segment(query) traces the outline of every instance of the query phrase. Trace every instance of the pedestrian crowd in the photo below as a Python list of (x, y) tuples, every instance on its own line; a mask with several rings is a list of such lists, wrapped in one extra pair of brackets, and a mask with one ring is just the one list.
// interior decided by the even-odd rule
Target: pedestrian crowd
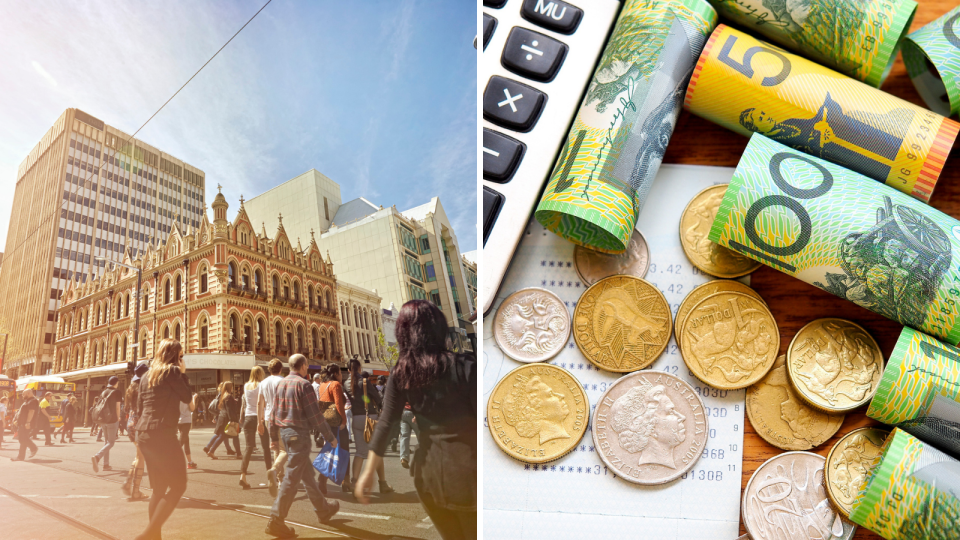
[[(121, 491), (132, 500), (149, 498), (139, 490), (145, 469), (150, 481), (148, 525), (136, 539), (160, 539), (163, 526), (187, 489), (187, 469), (196, 469), (188, 437), (195, 418), (215, 414), (214, 434), (202, 450), (213, 461), (222, 444), (227, 454), (241, 459), (239, 487), (251, 489), (246, 477), (259, 440), (270, 494), (274, 499), (265, 533), (284, 539), (297, 535), (284, 521), (302, 485), (320, 523), (327, 524), (339, 512), (339, 501), (326, 498), (329, 479), (341, 484), (341, 489), (366, 505), (375, 478), (381, 495), (394, 492), (385, 476), (384, 455), (388, 446), (399, 447), (401, 466), (410, 470), (421, 503), (443, 539), (476, 539), (476, 480), (477, 386), (475, 358), (447, 350), (447, 323), (441, 311), (430, 302), (414, 299), (401, 308), (396, 327), (399, 357), (389, 377), (369, 375), (355, 357), (349, 362), (346, 380), (340, 366), (330, 363), (310, 380), (308, 360), (301, 354), (290, 355), (287, 367), (276, 357), (266, 367), (252, 367), (248, 381), (236, 390), (232, 381), (220, 383), (216, 397), (206, 404), (191, 390), (179, 341), (164, 338), (154, 358), (137, 366), (126, 392), (119, 391), (119, 379), (112, 376), (87, 412), (93, 423), (90, 434), (105, 444), (90, 458), (93, 472), (112, 471), (110, 451), (124, 432), (137, 449)], [(54, 405), (52, 392), (38, 398), (31, 389), (24, 389), (11, 426), (20, 447), (15, 462), (36, 456), (38, 448), (32, 439), (43, 433), (46, 445), (54, 445), (50, 410)], [(84, 422), (80, 403), (72, 392), (59, 405), (60, 443), (74, 442), (74, 429)], [(317, 477), (312, 454), (314, 445), (347, 456), (347, 462), (338, 464), (339, 478)], [(0, 396), (0, 445), (4, 429), (2, 423), (12, 399)], [(411, 434), (417, 434), (418, 448), (411, 456)], [(356, 449), (350, 464), (350, 444)]]

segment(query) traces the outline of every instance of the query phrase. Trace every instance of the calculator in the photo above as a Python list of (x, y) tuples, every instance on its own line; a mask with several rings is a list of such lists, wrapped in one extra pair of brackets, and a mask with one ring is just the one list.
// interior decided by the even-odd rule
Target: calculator
[(482, 303), (484, 314), (490, 310), (517, 246), (536, 206), (573, 121), (622, 5), (619, 0), (581, 0), (576, 4), (555, 0), (483, 0), (481, 82), (484, 86), (482, 99), (483, 227)]

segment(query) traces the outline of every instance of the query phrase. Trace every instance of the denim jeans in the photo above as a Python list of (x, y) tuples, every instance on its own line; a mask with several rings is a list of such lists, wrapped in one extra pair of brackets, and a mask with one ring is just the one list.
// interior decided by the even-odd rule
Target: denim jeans
[(299, 484), (303, 484), (309, 499), (318, 513), (326, 510), (328, 504), (318, 487), (311, 458), (311, 440), (310, 431), (305, 429), (280, 428), (280, 435), (287, 452), (286, 473), (271, 511), (270, 516), (284, 521), (299, 489)]
[(411, 431), (417, 434), (419, 444), (420, 433), (418, 424), (413, 422), (414, 414), (411, 410), (404, 410), (402, 414), (400, 426), (400, 435), (399, 442), (400, 458), (405, 459), (409, 461), (410, 451), (410, 443)]
[(102, 424), (104, 434), (105, 444), (95, 455), (98, 459), (103, 459), (104, 466), (110, 466), (110, 450), (114, 445), (118, 436), (118, 426), (119, 422), (114, 422), (110, 423)]

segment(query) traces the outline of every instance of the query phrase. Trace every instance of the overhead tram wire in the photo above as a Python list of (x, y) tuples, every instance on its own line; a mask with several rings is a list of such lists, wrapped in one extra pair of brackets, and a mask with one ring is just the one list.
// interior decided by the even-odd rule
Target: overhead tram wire
[[(123, 148), (177, 95), (248, 25), (273, 1), (268, 0), (235, 34), (231, 36), (217, 52), (213, 55), (158, 109), (131, 135), (119, 147)], [(8, 261), (24, 244), (30, 238), (47, 224), (49, 220), (60, 213), (71, 198), (67, 196), (58, 208), (49, 214), (10, 251), (3, 256)], [(93, 176), (98, 175), (103, 166), (102, 162), (100, 166), (93, 167), (93, 171), (88, 171), (88, 176), (77, 185), (76, 190), (82, 188)], [(73, 189), (69, 187), (71, 195), (79, 195)], [(122, 149), (120, 153), (126, 153)]]

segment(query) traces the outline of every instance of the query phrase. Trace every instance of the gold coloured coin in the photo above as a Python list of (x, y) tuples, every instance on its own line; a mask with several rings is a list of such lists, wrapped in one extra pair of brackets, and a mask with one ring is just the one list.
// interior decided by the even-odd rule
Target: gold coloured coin
[(877, 391), (884, 367), (883, 355), (877, 343), (867, 331), (851, 321), (835, 318), (825, 318), (812, 321), (798, 331), (787, 350), (787, 369), (790, 379), (801, 398), (811, 405), (827, 412), (847, 412), (869, 402)]
[(683, 211), (680, 221), (680, 238), (683, 251), (692, 264), (706, 273), (720, 278), (735, 278), (751, 273), (761, 266), (762, 264), (709, 240), (708, 236), (727, 188), (728, 184), (719, 184), (707, 188), (694, 196)]
[(776, 360), (780, 343), (778, 326), (768, 308), (762, 301), (743, 293), (725, 291), (708, 296), (693, 307), (686, 318), (680, 338), (682, 343), (681, 354), (688, 368), (702, 381), (714, 388), (728, 390), (744, 388), (758, 381), (768, 373)]
[(530, 364), (519, 367), (507, 374), (495, 387), (488, 400), (487, 413), (489, 430), (496, 444), (509, 456), (525, 463), (538, 464), (558, 459), (575, 448), (586, 431), (590, 408), (587, 396), (578, 380), (566, 370), (550, 364)]
[(762, 298), (756, 291), (740, 282), (732, 280), (719, 279), (707, 282), (696, 287), (688, 293), (679, 306), (674, 326), (678, 346), (680, 346), (680, 337), (683, 325), (689, 312), (695, 305), (708, 296), (724, 291), (741, 292), (749, 295), (765, 303)]
[(573, 332), (576, 343), (586, 358), (599, 368), (609, 371), (625, 373), (646, 368), (658, 358), (665, 348), (671, 336), (672, 324), (671, 310), (664, 296), (655, 286), (641, 278), (621, 275), (603, 278), (585, 291), (578, 302), (574, 314)]
[(807, 450), (817, 447), (828, 440), (839, 430), (845, 417), (843, 414), (828, 414), (811, 407), (798, 397), (790, 384), (786, 371), (786, 355), (780, 355), (767, 375), (760, 381), (748, 388), (745, 401), (747, 415), (756, 432), (769, 443), (784, 450)]
[(884, 443), (890, 431), (871, 427), (865, 427), (851, 431), (837, 442), (829, 452), (826, 459), (824, 480), (829, 498), (836, 508), (844, 517), (849, 518), (853, 503), (864, 486), (872, 470), (874, 459), (881, 454)]

